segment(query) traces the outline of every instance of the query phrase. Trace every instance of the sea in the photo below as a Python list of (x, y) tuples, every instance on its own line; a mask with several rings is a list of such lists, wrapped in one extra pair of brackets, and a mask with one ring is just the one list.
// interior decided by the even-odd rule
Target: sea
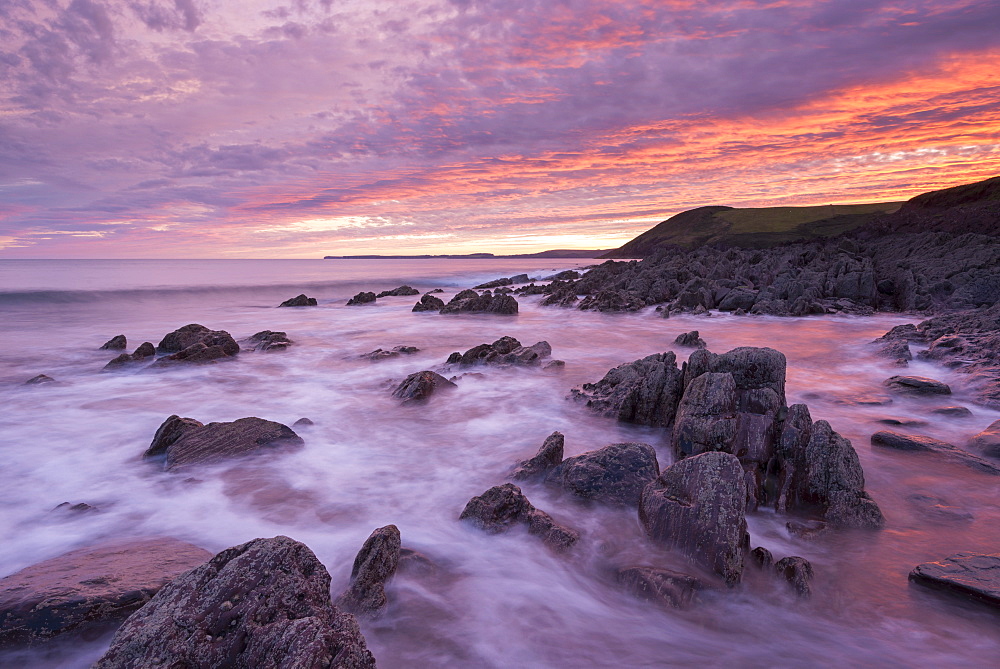
[[(881, 383), (901, 369), (874, 355), (870, 342), (893, 326), (920, 320), (908, 315), (778, 317), (717, 314), (662, 317), (652, 309), (616, 315), (539, 305), (540, 297), (520, 297), (517, 316), (412, 313), (416, 297), (382, 297), (375, 305), (345, 306), (352, 294), (409, 285), (422, 292), (441, 288), (443, 299), (483, 281), (523, 273), (539, 279), (595, 260), (496, 258), (492, 259), (332, 260), (1, 260), (0, 276), (0, 577), (77, 548), (130, 537), (175, 537), (214, 552), (260, 537), (286, 535), (307, 544), (330, 571), (334, 596), (347, 586), (354, 557), (373, 529), (395, 523), (406, 547), (418, 550), (441, 567), (431, 575), (398, 574), (387, 588), (390, 605), (383, 616), (360, 624), (380, 667), (504, 668), (671, 667), (982, 667), (1000, 663), (1000, 615), (985, 607), (908, 583), (913, 566), (957, 553), (1000, 551), (1000, 479), (936, 454), (882, 450), (868, 443), (883, 418), (922, 421), (913, 431), (961, 445), (1000, 416), (975, 404), (962, 373), (915, 359), (904, 373), (940, 378), (956, 390), (945, 404), (968, 406), (972, 415), (951, 418), (929, 413), (943, 401), (887, 396)], [(649, 442), (664, 469), (672, 463), (665, 431), (617, 423), (568, 398), (571, 388), (601, 379), (609, 368), (670, 349), (683, 361), (692, 351), (674, 344), (675, 336), (696, 329), (714, 353), (742, 346), (770, 346), (788, 357), (788, 402), (807, 402), (814, 419), (824, 419), (853, 442), (865, 471), (867, 488), (888, 519), (882, 531), (831, 531), (809, 540), (789, 534), (786, 517), (764, 509), (748, 516), (752, 547), (765, 546), (778, 558), (798, 554), (813, 564), (812, 597), (802, 600), (784, 583), (748, 564), (742, 587), (708, 590), (690, 610), (669, 610), (635, 598), (615, 585), (615, 568), (651, 564), (697, 574), (696, 568), (646, 539), (634, 511), (580, 504), (538, 483), (521, 486), (533, 504), (583, 535), (573, 552), (556, 555), (522, 529), (490, 536), (457, 519), (469, 499), (504, 481), (514, 463), (532, 456), (554, 430), (565, 434), (567, 457), (618, 442)], [(290, 425), (304, 416), (315, 424), (298, 430), (306, 445), (298, 450), (203, 468), (193, 475), (169, 474), (141, 458), (158, 426), (172, 413), (209, 422), (256, 416)], [(227, 331), (239, 340), (262, 330), (284, 331), (295, 343), (283, 353), (244, 352), (231, 362), (161, 370), (101, 371), (117, 351), (98, 350), (112, 336), (126, 334), (130, 350), (191, 322)], [(448, 369), (447, 356), (513, 335), (526, 345), (545, 340), (565, 366), (559, 371), (525, 368)], [(39, 649), (0, 652), (0, 667), (86, 668), (108, 648), (106, 636), (60, 640)], [(459, 377), (457, 389), (419, 406), (400, 406), (391, 391), (409, 373), (428, 369)], [(396, 346), (416, 346), (420, 352), (374, 363), (360, 356)], [(278, 308), (280, 302), (301, 293), (318, 299), (318, 307)], [(53, 509), (62, 502), (92, 504), (97, 512), (72, 515)], [(55, 383), (24, 385), (39, 373)]]

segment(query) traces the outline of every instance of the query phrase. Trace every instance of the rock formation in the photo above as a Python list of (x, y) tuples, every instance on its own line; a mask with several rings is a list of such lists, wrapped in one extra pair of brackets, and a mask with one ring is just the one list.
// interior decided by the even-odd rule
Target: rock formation
[(645, 443), (619, 443), (581, 454), (564, 460), (545, 474), (545, 483), (556, 486), (581, 499), (594, 501), (615, 506), (638, 506), (643, 489), (659, 475), (659, 466), (653, 448)]
[(677, 368), (675, 353), (666, 352), (621, 365), (611, 370), (598, 383), (586, 384), (572, 390), (572, 397), (585, 402), (588, 407), (602, 415), (616, 418), (620, 421), (658, 427), (668, 427), (672, 425), (683, 388), (683, 373)]
[(369, 616), (376, 616), (386, 607), (387, 600), (384, 589), (385, 583), (395, 574), (400, 558), (401, 542), (399, 530), (394, 524), (377, 529), (371, 534), (354, 560), (349, 588), (336, 600), (336, 605), (352, 613)]
[(296, 307), (317, 306), (318, 304), (317, 299), (308, 297), (304, 294), (300, 294), (297, 296), (289, 299), (282, 302), (278, 307)]
[(377, 298), (375, 292), (370, 292), (362, 291), (355, 295), (347, 302), (347, 306), (354, 306), (359, 305), (374, 304)]
[(151, 445), (143, 455), (147, 458), (164, 456), (164, 469), (170, 471), (198, 464), (208, 464), (255, 453), (272, 448), (301, 446), (304, 442), (292, 429), (282, 424), (254, 417), (243, 418), (230, 422), (220, 422), (203, 425), (193, 419), (174, 416), (169, 417), (158, 429)]
[(274, 352), (283, 351), (293, 344), (285, 332), (265, 330), (256, 333), (245, 339), (240, 342), (243, 348), (255, 351), (266, 352)]
[(540, 365), (542, 360), (550, 356), (552, 350), (548, 342), (542, 341), (526, 347), (513, 337), (505, 336), (490, 344), (483, 344), (473, 347), (464, 353), (455, 353), (449, 357), (448, 362), (469, 366), (480, 364), (503, 366), (507, 365), (524, 366)]
[(437, 391), (456, 387), (455, 383), (432, 371), (426, 370), (411, 374), (393, 391), (392, 396), (401, 400), (403, 404), (424, 402), (432, 396)]
[(556, 524), (548, 514), (535, 508), (516, 485), (508, 483), (491, 488), (481, 495), (471, 499), (460, 515), (460, 519), (469, 521), (479, 528), (491, 534), (506, 532), (516, 525), (525, 525), (530, 534), (540, 537), (543, 542), (552, 549), (559, 551), (569, 548), (580, 538), (576, 531)]
[(440, 311), (445, 305), (444, 301), (437, 297), (429, 293), (422, 295), (420, 300), (416, 303), (412, 309), (413, 312), (434, 311)]
[(490, 291), (486, 291), (480, 295), (473, 290), (463, 290), (452, 298), (439, 312), (443, 314), (466, 313), (481, 313), (503, 315), (512, 315), (518, 313), (518, 304), (515, 298), (510, 295), (493, 295)]
[(137, 363), (144, 362), (155, 356), (156, 352), (151, 342), (144, 342), (131, 354), (123, 353), (118, 356), (107, 363), (102, 371), (111, 371)]
[(690, 607), (696, 599), (698, 593), (705, 588), (704, 584), (696, 578), (673, 570), (644, 566), (622, 568), (616, 572), (616, 579), (619, 584), (640, 599), (650, 601), (667, 609), (684, 609)]
[(563, 461), (564, 443), (564, 435), (559, 432), (554, 432), (546, 438), (536, 455), (529, 459), (521, 462), (516, 465), (511, 474), (511, 478), (515, 480), (530, 480), (540, 478)]
[(1000, 608), (1000, 554), (958, 553), (940, 561), (924, 563), (914, 568), (909, 575), (910, 581), (930, 587), (952, 592)]
[(101, 346), (99, 350), (125, 350), (127, 347), (127, 340), (124, 334), (120, 334), (113, 337)]
[(405, 296), (410, 296), (419, 294), (419, 291), (407, 285), (403, 285), (391, 290), (381, 291), (376, 297), (377, 300), (384, 297)]

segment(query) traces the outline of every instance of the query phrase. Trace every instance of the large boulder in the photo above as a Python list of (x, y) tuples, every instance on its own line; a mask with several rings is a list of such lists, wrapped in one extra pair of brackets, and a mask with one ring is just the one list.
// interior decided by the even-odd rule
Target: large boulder
[(387, 600), (384, 589), (385, 584), (395, 573), (400, 559), (401, 543), (400, 532), (394, 524), (377, 529), (371, 534), (354, 560), (349, 588), (336, 600), (336, 605), (354, 614), (373, 616), (377, 615), (386, 607)]
[(471, 290), (465, 290), (456, 295), (439, 312), (443, 314), (462, 313), (481, 313), (503, 315), (512, 315), (518, 313), (518, 303), (512, 295), (494, 295), (489, 291), (479, 294)]
[(401, 400), (403, 404), (418, 403), (426, 401), (436, 392), (443, 389), (455, 388), (456, 384), (432, 371), (426, 370), (411, 374), (398, 385), (391, 395), (395, 398)]
[(161, 588), (182, 573), (203, 563), (212, 556), (208, 551), (170, 537), (120, 541), (76, 550), (31, 566), (0, 580), (0, 646), (15, 644), (34, 644), (64, 633), (85, 631), (118, 624), (145, 604)]
[(699, 375), (689, 383), (680, 401), (673, 427), (671, 442), (675, 453), (681, 457), (716, 450), (730, 452), (737, 433), (737, 404), (736, 385), (731, 373), (709, 373)]
[(300, 446), (305, 442), (290, 428), (282, 424), (255, 417), (248, 417), (229, 422), (217, 422), (196, 426), (197, 421), (171, 416), (160, 427), (144, 457), (164, 456), (164, 468), (169, 471), (188, 467), (198, 464), (209, 464), (274, 448)]
[(683, 388), (683, 375), (676, 363), (676, 355), (672, 352), (665, 352), (621, 365), (611, 370), (598, 383), (588, 383), (572, 390), (572, 397), (585, 402), (588, 407), (599, 414), (615, 418), (623, 422), (660, 427), (672, 426)]
[(279, 307), (296, 307), (317, 306), (318, 304), (317, 299), (308, 297), (304, 294), (300, 294), (297, 296), (286, 300), (279, 304)]
[(562, 462), (564, 450), (564, 435), (557, 431), (547, 437), (535, 456), (516, 465), (511, 474), (511, 478), (515, 480), (529, 480), (539, 478)]
[(224, 550), (206, 563), (175, 579), (121, 626), (104, 656), (94, 665), (94, 669), (136, 669), (167, 664), (180, 667), (265, 667), (311, 669), (334, 667), (348, 669), (372, 668), (376, 666), (354, 617), (337, 609), (331, 602), (329, 573), (308, 547), (285, 536), (256, 540)]
[(546, 474), (545, 481), (562, 489), (582, 499), (595, 501), (616, 506), (638, 506), (643, 489), (659, 475), (659, 467), (653, 447), (643, 443), (617, 443), (564, 460)]
[(910, 581), (923, 585), (952, 592), (1000, 608), (1000, 553), (990, 554), (958, 553), (940, 561), (924, 563), (915, 567), (909, 575)]
[(639, 508), (639, 518), (649, 536), (656, 541), (679, 550), (691, 559), (720, 575), (729, 586), (741, 581), (745, 554), (749, 548), (745, 512), (747, 501), (747, 491), (742, 467), (735, 456), (720, 452), (708, 452), (682, 460), (668, 468), (642, 492)]
[(354, 306), (359, 305), (374, 304), (377, 298), (375, 292), (363, 291), (355, 295), (347, 302), (347, 306)]
[(203, 344), (205, 348), (219, 347), (224, 355), (233, 356), (239, 353), (240, 348), (237, 342), (225, 331), (213, 331), (201, 324), (190, 324), (165, 335), (155, 349), (160, 353), (178, 353), (198, 344)]
[(239, 343), (244, 347), (254, 351), (267, 352), (273, 352), (284, 351), (293, 343), (284, 331), (275, 331), (265, 330), (256, 333), (245, 339)]
[(518, 486), (508, 483), (490, 489), (469, 501), (460, 516), (460, 520), (467, 520), (480, 529), (492, 534), (504, 533), (516, 525), (526, 526), (529, 533), (539, 537), (548, 546), (557, 551), (568, 549), (580, 538), (576, 531), (559, 525), (546, 513), (537, 509), (531, 504)]

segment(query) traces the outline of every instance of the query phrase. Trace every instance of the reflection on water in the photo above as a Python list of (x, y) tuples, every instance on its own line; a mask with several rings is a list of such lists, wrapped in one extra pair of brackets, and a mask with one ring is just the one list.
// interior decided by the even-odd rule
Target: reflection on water
[[(398, 575), (387, 590), (392, 604), (383, 619), (362, 626), (381, 667), (830, 666), (980, 666), (1000, 656), (997, 617), (989, 611), (907, 586), (906, 574), (915, 564), (961, 551), (996, 552), (1000, 543), (1000, 480), (931, 454), (872, 450), (867, 441), (881, 418), (928, 421), (918, 432), (960, 444), (1000, 415), (974, 406), (970, 417), (948, 418), (928, 413), (939, 401), (894, 397), (891, 404), (854, 404), (854, 400), (882, 395), (881, 381), (900, 369), (873, 357), (865, 343), (905, 320), (897, 317), (785, 319), (731, 316), (658, 318), (656, 314), (610, 315), (537, 307), (534, 298), (522, 299), (520, 316), (507, 318), (410, 313), (414, 298), (387, 298), (374, 307), (347, 308), (331, 301), (315, 309), (273, 309), (273, 288), (144, 299), (133, 307), (108, 298), (74, 308), (76, 319), (57, 321), (64, 304), (39, 304), (14, 310), (27, 333), (0, 352), (0, 487), (1, 575), (109, 536), (171, 535), (215, 551), (260, 536), (289, 535), (309, 545), (332, 573), (335, 591), (346, 584), (354, 555), (373, 528), (394, 522), (405, 544), (431, 557), (437, 569)], [(738, 590), (712, 594), (695, 610), (671, 613), (634, 600), (613, 586), (613, 568), (644, 563), (691, 570), (679, 557), (647, 544), (633, 512), (582, 506), (536, 485), (523, 486), (532, 502), (584, 536), (570, 557), (554, 555), (524, 532), (490, 537), (456, 521), (466, 500), (503, 480), (511, 464), (532, 454), (554, 429), (565, 433), (567, 456), (623, 440), (653, 443), (663, 467), (670, 462), (663, 433), (596, 418), (565, 398), (571, 386), (598, 379), (612, 366), (673, 347), (675, 335), (696, 328), (716, 353), (743, 345), (776, 347), (789, 358), (788, 400), (808, 402), (814, 419), (826, 419), (856, 445), (871, 493), (889, 519), (885, 531), (829, 533), (811, 541), (789, 536), (783, 518), (765, 510), (749, 518), (753, 546), (766, 545), (776, 556), (801, 555), (812, 561), (816, 572), (812, 599), (799, 602), (787, 588), (748, 569), (746, 584)], [(193, 480), (157, 471), (139, 458), (160, 422), (172, 412), (209, 422), (254, 415), (288, 424), (308, 416), (316, 425), (301, 429), (305, 449), (198, 471)], [(131, 348), (190, 321), (228, 330), (239, 339), (262, 329), (286, 330), (296, 346), (279, 354), (246, 354), (231, 363), (159, 373), (98, 373), (111, 354), (94, 350), (113, 334), (126, 333)], [(546, 339), (567, 368), (558, 374), (522, 369), (484, 369), (459, 381), (459, 389), (422, 407), (398, 407), (388, 394), (407, 373), (440, 365), (450, 352), (512, 334), (526, 344)], [(75, 644), (46, 657), (17, 658), (39, 666), (87, 667), (102, 646)], [(958, 392), (945, 403), (969, 405), (960, 374), (915, 361), (908, 371), (951, 382)], [(377, 363), (356, 359), (358, 354), (399, 345), (418, 346), (420, 353)], [(102, 511), (67, 520), (48, 511), (61, 502), (90, 502)], [(62, 382), (33, 388), (19, 383), (43, 371)], [(368, 289), (388, 282), (359, 282)]]

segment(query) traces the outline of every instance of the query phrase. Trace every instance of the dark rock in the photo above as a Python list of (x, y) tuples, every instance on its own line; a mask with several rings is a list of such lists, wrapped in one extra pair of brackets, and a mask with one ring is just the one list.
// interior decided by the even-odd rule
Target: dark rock
[(127, 340), (124, 334), (120, 334), (115, 336), (100, 347), (100, 350), (125, 350), (127, 347)]
[[(603, 290), (593, 295), (589, 295), (581, 301), (578, 307), (582, 310), (590, 310), (602, 312), (623, 312), (637, 311), (647, 306), (647, 302), (633, 292), (624, 290)], [(573, 298), (577, 297), (574, 292)]]
[(474, 287), (477, 289), (489, 289), (521, 283), (526, 283), (531, 280), (527, 274), (520, 274), (512, 277), (506, 277), (487, 282)]
[(469, 520), (477, 527), (492, 534), (505, 532), (515, 525), (526, 525), (530, 534), (540, 537), (544, 543), (554, 550), (564, 550), (572, 546), (580, 537), (576, 531), (557, 525), (549, 515), (531, 505), (520, 489), (515, 485), (508, 483), (490, 489), (481, 495), (471, 499), (461, 514), (460, 519)]
[(277, 331), (264, 330), (256, 333), (245, 339), (240, 342), (243, 347), (251, 350), (265, 352), (274, 352), (286, 350), (293, 342), (288, 338), (286, 333)]
[(911, 435), (885, 430), (874, 433), (871, 438), (872, 445), (911, 451), (929, 451), (945, 455), (977, 470), (992, 474), (1000, 474), (1000, 465), (991, 462), (948, 443), (921, 435)]
[(700, 338), (698, 331), (690, 331), (690, 332), (679, 335), (675, 338), (675, 343), (681, 346), (699, 348), (706, 348), (706, 342)]
[(882, 424), (895, 426), (918, 427), (923, 427), (927, 425), (927, 421), (912, 419), (901, 419), (889, 417), (882, 418), (878, 418), (873, 421)]
[(419, 301), (414, 306), (412, 310), (413, 312), (434, 311), (440, 311), (445, 305), (444, 301), (429, 293), (423, 295)]
[(666, 352), (621, 365), (611, 370), (597, 383), (572, 389), (572, 398), (585, 401), (587, 406), (598, 414), (615, 418), (619, 421), (659, 427), (668, 427), (672, 425), (683, 388), (683, 376), (676, 364), (676, 355), (672, 352)]
[(180, 574), (206, 561), (212, 554), (190, 544), (169, 538), (117, 542), (80, 549), (28, 567), (0, 580), (0, 646), (38, 643), (57, 635), (117, 624), (144, 605), (162, 587)]
[(804, 558), (796, 556), (791, 556), (779, 560), (775, 565), (776, 572), (793, 586), (799, 596), (808, 598), (811, 594), (810, 582), (813, 577), (813, 569), (811, 563)]
[(305, 669), (336, 667), (347, 669), (375, 668), (375, 662), (352, 615), (340, 612), (330, 601), (330, 575), (307, 546), (286, 537), (254, 540), (221, 552), (205, 564), (178, 577), (162, 589), (148, 604), (130, 617), (116, 633), (106, 654), (94, 665), (94, 669), (136, 669), (160, 665), (165, 661), (176, 667), (298, 667)]
[(958, 553), (940, 561), (924, 563), (915, 567), (909, 574), (909, 580), (915, 583), (952, 592), (994, 606), (1000, 606), (1000, 554)]
[(189, 324), (166, 335), (159, 343), (155, 349), (160, 353), (176, 353), (181, 352), (197, 344), (202, 344), (207, 348), (219, 346), (226, 356), (233, 356), (238, 354), (240, 349), (238, 344), (226, 331), (213, 331), (204, 326), (197, 324)]
[(100, 509), (89, 504), (85, 503), (70, 504), (69, 502), (63, 502), (52, 509), (53, 512), (67, 513), (76, 515), (84, 513), (96, 512)]
[(481, 344), (467, 351), (456, 360), (449, 356), (448, 362), (458, 362), (464, 366), (483, 364), (502, 366), (512, 365), (519, 366), (535, 366), (540, 365), (542, 360), (551, 355), (551, 346), (545, 341), (535, 343), (531, 346), (526, 347), (513, 337), (505, 336), (490, 344)]
[(627, 590), (640, 599), (654, 603), (668, 609), (686, 609), (693, 604), (699, 592), (706, 587), (699, 579), (680, 572), (655, 567), (635, 566), (617, 570), (616, 581)]
[(178, 363), (197, 364), (204, 364), (213, 363), (219, 360), (224, 360), (233, 358), (221, 344), (209, 346), (202, 342), (198, 342), (176, 353), (161, 358), (151, 365), (152, 368), (167, 368)]
[(743, 312), (736, 315), (743, 315), (751, 309), (752, 309), (757, 299), (757, 292), (755, 291), (743, 288), (736, 288), (728, 293), (720, 302), (718, 306), (719, 311)]
[(904, 363), (913, 359), (908, 343), (904, 340), (892, 340), (878, 346), (875, 353), (880, 357), (887, 358)]
[(432, 371), (421, 371), (410, 375), (393, 391), (392, 396), (403, 401), (404, 404), (426, 401), (433, 394), (440, 389), (454, 388), (456, 385), (442, 376)]
[(26, 381), (24, 385), (39, 385), (44, 384), (51, 383), (55, 382), (55, 379), (45, 374), (40, 374)]
[(528, 480), (541, 477), (547, 472), (562, 462), (564, 449), (564, 435), (559, 432), (555, 432), (546, 438), (536, 455), (530, 459), (520, 462), (511, 473), (511, 478), (515, 480)]
[(940, 497), (918, 493), (908, 495), (909, 502), (925, 516), (932, 520), (942, 522), (967, 522), (973, 520), (973, 515), (964, 509), (952, 505)]
[(350, 586), (336, 601), (337, 606), (353, 613), (369, 616), (376, 616), (383, 610), (387, 602), (384, 585), (395, 573), (399, 562), (401, 545), (400, 533), (396, 525), (389, 525), (375, 530), (365, 542), (353, 563)]
[(419, 294), (421, 292), (407, 285), (403, 285), (395, 289), (380, 292), (376, 297), (376, 299), (385, 297), (404, 296), (410, 296)]
[(512, 315), (518, 313), (518, 303), (512, 295), (493, 295), (488, 291), (480, 295), (470, 290), (460, 292), (439, 311), (443, 314), (462, 313), (482, 313), (502, 315)]
[(347, 306), (374, 304), (377, 298), (374, 292), (366, 292), (362, 291), (357, 294), (347, 302)]
[(407, 355), (419, 352), (420, 349), (412, 346), (397, 346), (389, 350), (377, 349), (369, 353), (363, 354), (360, 357), (374, 362), (392, 358), (400, 357), (402, 355)]
[(433, 559), (420, 552), (403, 546), (400, 550), (397, 571), (421, 576), (435, 574), (441, 571), (441, 567)]
[(550, 281), (569, 281), (579, 279), (581, 275), (580, 273), (574, 270), (565, 270), (555, 274), (544, 278), (541, 280)]
[(618, 443), (563, 460), (546, 474), (545, 481), (581, 498), (616, 506), (638, 506), (643, 489), (659, 475), (659, 466), (653, 448), (645, 443)]
[(1000, 419), (989, 425), (986, 429), (972, 437), (968, 444), (969, 448), (986, 456), (994, 458), (1000, 458)]
[(893, 391), (905, 394), (920, 395), (938, 395), (942, 394), (946, 395), (951, 394), (951, 388), (946, 384), (929, 378), (916, 376), (893, 376), (885, 381), (884, 385)]
[(562, 371), (566, 365), (565, 361), (561, 360), (552, 360), (545, 363), (542, 367), (542, 371), (555, 372)]
[(148, 358), (155, 356), (155, 349), (151, 342), (145, 342), (137, 348), (133, 354), (122, 353), (118, 356), (107, 363), (102, 371), (110, 371), (131, 365), (137, 363), (144, 362)]
[(758, 547), (750, 551), (750, 557), (753, 563), (762, 568), (771, 568), (774, 563), (773, 555), (769, 550), (763, 547)]
[(444, 290), (440, 288), (436, 288), (426, 292), (428, 293), (425, 294), (433, 294), (442, 293), (445, 291)]
[(300, 294), (297, 296), (289, 299), (282, 302), (278, 307), (296, 307), (317, 306), (318, 304), (317, 299), (308, 297), (304, 294)]
[(309, 427), (315, 424), (312, 420), (306, 417), (304, 417), (299, 419), (294, 422), (292, 427)]
[(647, 486), (642, 494), (639, 509), (639, 519), (652, 539), (678, 549), (690, 558), (719, 574), (728, 585), (736, 585), (741, 579), (748, 540), (745, 513), (747, 493), (743, 470), (736, 456), (719, 452), (708, 452), (682, 460), (668, 468), (654, 481)]
[(960, 417), (971, 416), (972, 412), (967, 407), (961, 406), (944, 406), (931, 409), (930, 413), (940, 415), (951, 417)]
[(730, 452), (737, 433), (737, 405), (736, 384), (731, 373), (709, 373), (700, 374), (688, 384), (678, 407), (672, 433), (671, 443), (675, 453), (679, 456), (694, 455), (711, 450)]
[(828, 526), (825, 522), (813, 520), (814, 521), (790, 521), (786, 522), (786, 528), (792, 536), (802, 539), (811, 540), (826, 532)]
[(254, 417), (243, 418), (230, 422), (220, 422), (198, 425), (193, 419), (170, 416), (158, 430), (149, 449), (144, 454), (144, 458), (165, 454), (164, 468), (168, 471), (187, 467), (197, 464), (208, 464), (272, 448), (301, 446), (304, 442), (292, 429), (282, 424)]
[(449, 356), (445, 364), (457, 364), (462, 362), (463, 354), (460, 352), (452, 352)]

